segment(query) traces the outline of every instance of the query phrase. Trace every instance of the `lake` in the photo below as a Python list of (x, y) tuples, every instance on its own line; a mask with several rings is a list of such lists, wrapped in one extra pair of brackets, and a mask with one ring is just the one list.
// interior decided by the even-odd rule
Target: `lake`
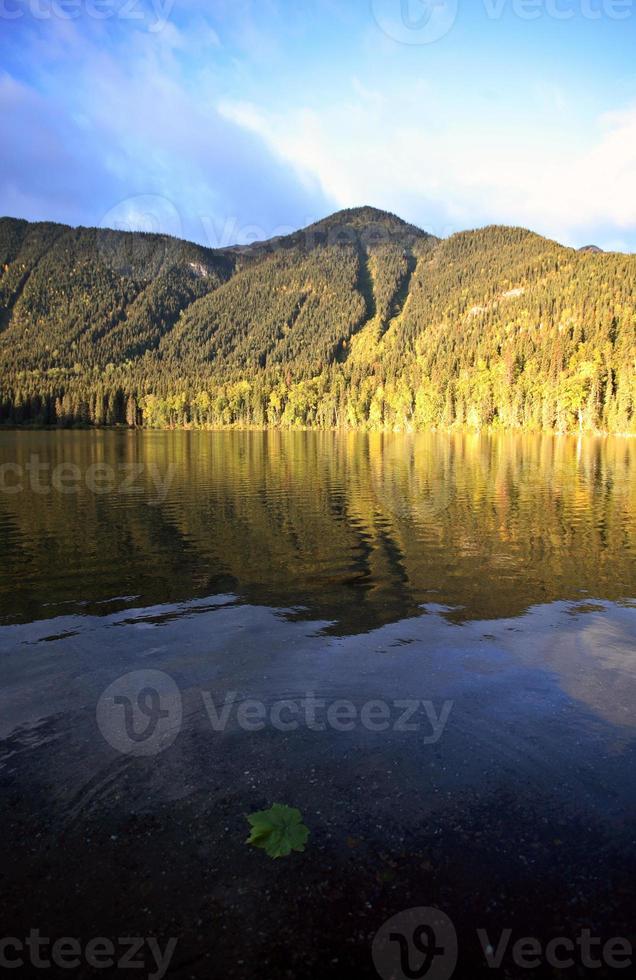
[[(633, 440), (530, 435), (96, 431), (0, 431), (0, 798), (3, 813), (0, 906), (6, 936), (24, 937), (33, 928), (50, 937), (153, 937), (170, 952), (160, 970), (145, 943), (147, 973), (180, 977), (390, 977), (374, 939), (389, 918), (412, 908), (439, 908), (454, 924), (459, 962), (473, 977), (492, 976), (478, 931), (513, 933), (499, 975), (517, 976), (511, 942), (522, 937), (577, 939), (584, 928), (605, 941), (634, 938), (636, 850), (636, 445)], [(276, 802), (299, 808), (310, 833), (305, 850), (277, 860), (246, 844), (248, 815)], [(110, 975), (85, 956), (74, 976)], [(536, 975), (554, 975), (544, 963)]]

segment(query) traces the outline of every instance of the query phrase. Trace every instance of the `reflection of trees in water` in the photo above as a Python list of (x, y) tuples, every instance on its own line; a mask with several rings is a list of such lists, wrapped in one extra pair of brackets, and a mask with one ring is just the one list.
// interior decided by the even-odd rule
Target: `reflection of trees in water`
[[(340, 630), (356, 630), (403, 618), (428, 600), (464, 608), (455, 615), (470, 618), (513, 616), (535, 602), (578, 596), (581, 590), (614, 600), (636, 592), (633, 572), (636, 503), (633, 474), (633, 444), (627, 439), (571, 439), (537, 436), (420, 435), (301, 433), (75, 433), (11, 433), (2, 438), (2, 458), (25, 464), (33, 452), (52, 463), (73, 461), (83, 470), (95, 462), (144, 466), (135, 494), (36, 495), (28, 492), (0, 498), (0, 527), (5, 555), (2, 595), (4, 615), (50, 615), (41, 602), (107, 599), (135, 593), (146, 602), (166, 601), (219, 591), (234, 591), (256, 603), (308, 606), (311, 616), (338, 620)], [(165, 499), (154, 507), (156, 472), (171, 483)]]

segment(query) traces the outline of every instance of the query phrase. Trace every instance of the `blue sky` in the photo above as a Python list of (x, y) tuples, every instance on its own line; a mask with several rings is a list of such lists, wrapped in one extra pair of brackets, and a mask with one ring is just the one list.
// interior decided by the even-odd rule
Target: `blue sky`
[(492, 222), (524, 225), (565, 243), (636, 251), (636, 0), (172, 0), (0, 0), (0, 214), (84, 224), (164, 230), (214, 246), (276, 235), (311, 222), (338, 208), (369, 204), (392, 211), (440, 236)]

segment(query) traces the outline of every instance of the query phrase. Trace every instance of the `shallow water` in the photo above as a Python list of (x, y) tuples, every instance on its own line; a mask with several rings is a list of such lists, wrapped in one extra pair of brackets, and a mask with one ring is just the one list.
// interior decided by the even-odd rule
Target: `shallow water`
[[(475, 977), (485, 968), (475, 937), (476, 928), (512, 928), (521, 936), (574, 936), (587, 925), (606, 938), (633, 933), (636, 799), (636, 485), (633, 441), (522, 436), (389, 436), (259, 433), (7, 432), (0, 434), (0, 665), (0, 791), (4, 816), (2, 916), (12, 936), (37, 926), (52, 935), (155, 935), (179, 939), (168, 976), (300, 977), (373, 976), (372, 938), (388, 917), (410, 907), (435, 906), (450, 915), (460, 936), (460, 959)], [(246, 814), (277, 801), (300, 807), (311, 834), (306, 852), (275, 862), (245, 844)], [(249, 727), (239, 709), (253, 701), (263, 725)], [(155, 691), (166, 716), (151, 718), (147, 690)], [(126, 726), (120, 698), (129, 698), (135, 724)]]

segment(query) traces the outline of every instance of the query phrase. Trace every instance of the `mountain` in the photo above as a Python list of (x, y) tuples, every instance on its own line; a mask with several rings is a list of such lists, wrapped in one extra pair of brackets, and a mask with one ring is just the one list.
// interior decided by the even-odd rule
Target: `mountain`
[(291, 235), (256, 244), (214, 250), (165, 236), (0, 219), (0, 420), (9, 424), (121, 424), (157, 426), (307, 426), (405, 430), (457, 426), (628, 432), (636, 430), (636, 256), (574, 251), (519, 228), (491, 227), (440, 240), (386, 212), (366, 207), (340, 212)]
[(602, 254), (604, 251), (597, 246), (592, 244), (581, 247), (578, 252), (598, 254)]

